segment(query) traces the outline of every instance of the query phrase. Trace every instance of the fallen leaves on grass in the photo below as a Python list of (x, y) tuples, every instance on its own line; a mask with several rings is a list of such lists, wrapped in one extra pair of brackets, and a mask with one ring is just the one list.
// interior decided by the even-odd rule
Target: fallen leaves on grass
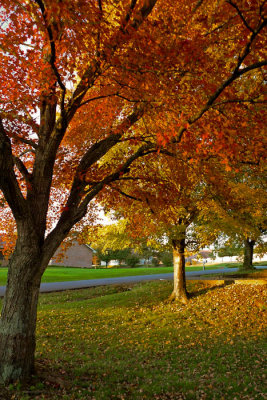
[(126, 400), (165, 399), (183, 400), (192, 399), (262, 399), (260, 389), (264, 384), (264, 371), (265, 359), (262, 347), (265, 334), (266, 320), (265, 304), (266, 294), (266, 286), (234, 285), (208, 287), (201, 283), (188, 283), (188, 290), (193, 295), (187, 306), (167, 302), (171, 289), (171, 283), (164, 281), (133, 285), (131, 292), (124, 287), (100, 288), (42, 296), (38, 319), (37, 349), (39, 376), (45, 388), (39, 394), (34, 396), (27, 392), (28, 399), (109, 400), (128, 399)]

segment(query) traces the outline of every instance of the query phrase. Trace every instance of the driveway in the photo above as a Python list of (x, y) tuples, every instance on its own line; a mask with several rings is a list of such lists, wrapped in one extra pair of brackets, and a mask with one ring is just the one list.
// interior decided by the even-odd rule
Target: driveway
[[(93, 287), (107, 285), (117, 284), (132, 283), (144, 281), (159, 280), (173, 280), (173, 273), (168, 273), (164, 274), (160, 274), (146, 275), (111, 278), (97, 279), (74, 281), (59, 282), (47, 283), (42, 283), (40, 287), (40, 293), (49, 292), (62, 291), (70, 289), (77, 289)], [(200, 271), (192, 271), (186, 272), (186, 277), (188, 280), (193, 279), (199, 279), (199, 277), (204, 277), (209, 274), (218, 273), (222, 274), (228, 272), (236, 272), (239, 268), (225, 268), (223, 269), (219, 269)], [(5, 286), (0, 286), (0, 297), (3, 297), (5, 292)], [(267, 266), (263, 266), (255, 268), (259, 269), (263, 269), (267, 268)]]

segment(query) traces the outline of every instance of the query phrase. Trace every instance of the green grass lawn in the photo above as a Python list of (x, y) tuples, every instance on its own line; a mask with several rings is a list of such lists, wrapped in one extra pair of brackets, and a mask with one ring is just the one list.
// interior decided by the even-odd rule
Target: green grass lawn
[(29, 386), (12, 385), (6, 390), (2, 388), (6, 400), (60, 400), (135, 400), (200, 399), (205, 400), (238, 399), (264, 399), (265, 383), (265, 351), (266, 317), (264, 302), (266, 291), (263, 285), (228, 285), (224, 287), (208, 287), (201, 283), (189, 283), (188, 288), (193, 297), (187, 306), (167, 302), (172, 289), (171, 282), (161, 281), (138, 284), (102, 287), (59, 293), (40, 295), (37, 334), (37, 374)]
[[(126, 276), (147, 275), (163, 273), (168, 273), (173, 272), (173, 267), (149, 267), (127, 268), (112, 268), (104, 269), (106, 268), (92, 269), (58, 267), (52, 266), (48, 267), (43, 276), (42, 282), (46, 282), (69, 281), (93, 279), (104, 278), (121, 277)], [(214, 269), (218, 269), (223, 268), (227, 266), (238, 266), (238, 264), (231, 264), (223, 263), (221, 264), (205, 266), (205, 270)], [(0, 270), (0, 285), (6, 285), (7, 268), (3, 267)], [(193, 271), (202, 270), (202, 266), (191, 266), (186, 268), (187, 271)]]
[[(42, 278), (42, 282), (72, 281), (105, 278), (121, 277), (125, 276), (146, 275), (157, 273), (166, 273), (174, 271), (172, 267), (146, 268), (120, 268), (98, 269), (92, 269), (56, 267), (48, 267), (44, 274)], [(5, 285), (6, 281), (7, 273), (7, 268), (0, 268), (0, 285)]]

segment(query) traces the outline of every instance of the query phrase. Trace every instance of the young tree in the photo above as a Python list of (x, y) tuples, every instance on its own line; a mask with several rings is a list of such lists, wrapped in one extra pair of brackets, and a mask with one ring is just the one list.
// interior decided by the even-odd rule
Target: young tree
[(132, 267), (132, 268), (137, 266), (138, 265), (140, 261), (140, 257), (136, 254), (132, 252), (127, 256), (126, 260), (126, 264), (130, 267)]
[(98, 248), (96, 250), (96, 255), (99, 260), (105, 262), (106, 264), (106, 268), (108, 267), (108, 263), (113, 259), (113, 254), (111, 253), (107, 250), (104, 251)]
[[(184, 142), (184, 151), (188, 152), (194, 143), (196, 153), (202, 145), (211, 143), (211, 137), (218, 140), (211, 150), (229, 153), (229, 157), (238, 157), (240, 153), (235, 148), (235, 140), (242, 146), (248, 160), (252, 154), (246, 149), (253, 147), (254, 158), (259, 158), (264, 151), (262, 147), (263, 121), (260, 117), (263, 83), (262, 70), (265, 65), (263, 44), (266, 21), (264, 14), (264, 1), (182, 1), (178, 5), (169, 0), (90, 1), (82, 0), (66, 0), (62, 3), (51, 0), (1, 0), (1, 53), (0, 65), (1, 81), (0, 158), (0, 188), (15, 221), (17, 237), (16, 245), (9, 263), (8, 282), (0, 321), (0, 377), (5, 382), (27, 378), (34, 369), (36, 310), (41, 276), (57, 248), (75, 224), (94, 212), (94, 199), (99, 194), (108, 195), (107, 187), (127, 174), (136, 159), (153, 153), (157, 157), (160, 145)], [(159, 122), (157, 129), (143, 126), (157, 117)], [(131, 129), (135, 124), (144, 127), (142, 136)], [(222, 126), (228, 128), (229, 138), (222, 134)], [(247, 140), (253, 127), (255, 140)], [(112, 157), (112, 150), (118, 146), (116, 157)], [(123, 140), (126, 146), (123, 150), (119, 145)], [(236, 134), (242, 122), (242, 133)], [(252, 111), (256, 102), (258, 112)]]
[[(202, 169), (191, 165), (187, 158), (183, 159), (179, 153), (175, 155), (173, 151), (172, 156), (162, 155), (157, 161), (150, 157), (148, 164), (136, 166), (127, 180), (114, 183), (111, 188), (114, 192), (105, 203), (106, 207), (117, 207), (128, 222), (127, 231), (138, 237), (146, 238), (151, 241), (155, 237), (158, 241), (162, 240), (172, 249), (174, 272), (174, 287), (170, 300), (179, 300), (186, 304), (188, 300), (185, 277), (185, 248), (192, 246), (192, 237), (195, 245), (199, 242), (193, 232), (193, 225), (199, 218), (200, 210), (205, 207), (208, 194), (206, 188)], [(132, 181), (130, 186), (128, 180)]]
[(167, 267), (171, 267), (173, 264), (173, 258), (171, 252), (170, 252), (164, 251), (166, 252), (161, 252), (159, 255), (160, 260), (163, 264), (163, 265)]

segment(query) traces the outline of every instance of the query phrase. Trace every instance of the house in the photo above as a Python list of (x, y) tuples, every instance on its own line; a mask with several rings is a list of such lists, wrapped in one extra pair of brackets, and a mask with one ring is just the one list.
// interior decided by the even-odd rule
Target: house
[(70, 246), (65, 249), (59, 248), (51, 260), (49, 264), (51, 265), (64, 266), (78, 267), (85, 268), (92, 268), (92, 262), (94, 250), (90, 246), (86, 244), (80, 244), (77, 240), (73, 240)]

